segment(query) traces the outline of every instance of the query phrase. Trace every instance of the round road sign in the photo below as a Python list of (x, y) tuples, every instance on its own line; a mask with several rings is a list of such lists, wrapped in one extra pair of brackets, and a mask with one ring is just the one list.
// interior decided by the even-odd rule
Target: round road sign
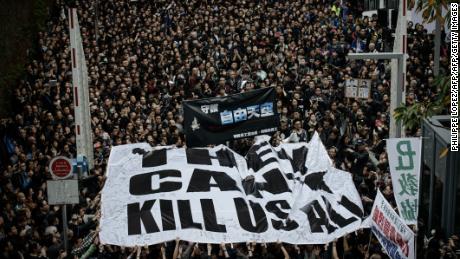
[(66, 157), (62, 156), (57, 156), (50, 161), (50, 172), (51, 174), (53, 179), (65, 179), (71, 177), (72, 175), (73, 168), (71, 160)]

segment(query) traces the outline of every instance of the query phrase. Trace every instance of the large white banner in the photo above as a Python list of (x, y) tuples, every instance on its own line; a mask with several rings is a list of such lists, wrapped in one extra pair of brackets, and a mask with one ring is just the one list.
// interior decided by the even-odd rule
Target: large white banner
[(102, 214), (100, 224), (100, 239), (102, 243), (124, 246), (147, 245), (173, 240), (177, 237), (185, 240), (203, 243), (240, 242), (252, 241), (261, 242), (274, 242), (278, 240), (289, 243), (302, 244), (316, 244), (329, 242), (347, 233), (357, 230), (361, 225), (363, 212), (361, 200), (349, 173), (333, 168), (327, 153), (316, 133), (310, 143), (283, 144), (277, 147), (272, 147), (267, 136), (258, 137), (245, 158), (223, 145), (212, 148), (153, 148), (146, 143), (125, 145), (113, 147), (109, 159), (106, 182), (102, 192)]
[(390, 169), (394, 193), (400, 215), (403, 219), (405, 223), (409, 225), (417, 223), (419, 200), (419, 196), (421, 161), (421, 138), (395, 138), (387, 140), (387, 150)]
[(378, 191), (372, 210), (370, 218), (371, 220), (371, 229), (374, 234), (375, 235), (390, 258), (395, 259), (415, 259), (415, 236), (413, 232), (396, 213), (391, 206), (383, 196), (380, 191)]

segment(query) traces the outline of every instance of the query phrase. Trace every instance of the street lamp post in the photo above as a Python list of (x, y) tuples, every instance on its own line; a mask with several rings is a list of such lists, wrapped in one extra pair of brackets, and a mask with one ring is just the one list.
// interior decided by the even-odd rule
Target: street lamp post
[[(404, 68), (404, 58), (405, 54), (401, 52), (382, 52), (378, 53), (349, 53), (347, 57), (351, 60), (355, 60), (374, 59), (376, 60), (389, 59), (391, 60), (396, 59), (398, 64), (397, 69), (397, 84), (391, 84), (391, 94), (390, 113), (393, 113), (396, 108), (403, 102), (403, 92), (404, 78), (403, 74)], [(390, 121), (389, 138), (400, 138), (402, 134), (402, 126), (400, 121), (396, 122), (392, 114)], [(392, 66), (392, 70), (394, 69)]]

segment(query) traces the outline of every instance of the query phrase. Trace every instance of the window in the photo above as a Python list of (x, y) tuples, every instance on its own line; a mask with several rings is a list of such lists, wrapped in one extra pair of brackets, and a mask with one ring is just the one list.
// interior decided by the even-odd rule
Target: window
[(379, 9), (379, 0), (364, 0), (364, 9), (368, 11), (369, 10), (375, 10)]

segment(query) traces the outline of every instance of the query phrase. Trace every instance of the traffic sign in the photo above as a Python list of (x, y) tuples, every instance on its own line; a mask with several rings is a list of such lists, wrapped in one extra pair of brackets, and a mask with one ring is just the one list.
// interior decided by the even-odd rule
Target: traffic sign
[(72, 176), (73, 168), (71, 160), (66, 157), (62, 156), (57, 156), (51, 160), (49, 167), (52, 178), (57, 180), (66, 179)]

